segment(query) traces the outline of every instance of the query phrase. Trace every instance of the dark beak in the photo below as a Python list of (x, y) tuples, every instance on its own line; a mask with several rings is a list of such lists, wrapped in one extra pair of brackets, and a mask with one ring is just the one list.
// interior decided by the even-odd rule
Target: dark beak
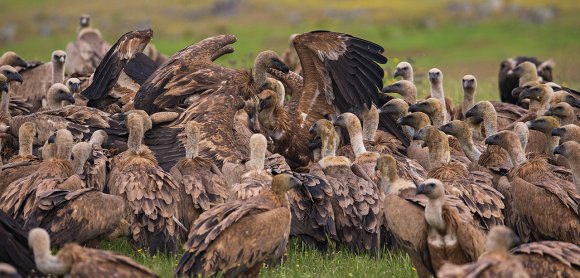
[(450, 128), (448, 124), (447, 124), (440, 126), (438, 129), (443, 132), (447, 134), (449, 134), (449, 128)]
[(418, 104), (414, 104), (410, 106), (409, 107), (408, 111), (411, 112), (417, 112), (419, 111), (417, 105)]
[(258, 104), (258, 112), (261, 112), (263, 110), (264, 106), (264, 103), (261, 99)]
[(492, 135), (485, 139), (484, 143), (488, 145), (495, 145), (497, 144), (497, 140), (498, 136), (496, 135)]
[(68, 93), (66, 94), (65, 95), (64, 100), (65, 100), (71, 103), (72, 104), (76, 103), (75, 102), (75, 99), (73, 95), (69, 93)]
[(564, 147), (563, 145), (559, 145), (554, 149), (553, 153), (554, 151), (554, 154), (558, 154), (562, 155), (564, 151)]
[(57, 135), (53, 134), (49, 136), (47, 140), (48, 143), (50, 144), (55, 143), (56, 137), (56, 136)]
[(400, 125), (405, 125), (410, 126), (411, 124), (411, 119), (410, 121), (411, 116), (409, 115), (402, 117), (397, 120), (397, 124)]
[(413, 140), (420, 140), (419, 134), (418, 130), (413, 136)]
[(467, 117), (465, 118), (469, 118), (472, 117), (477, 116), (477, 109), (475, 106), (473, 107), (467, 111), (465, 116)]
[(566, 129), (564, 128), (554, 128), (551, 132), (551, 136), (556, 136), (560, 137), (564, 135), (566, 131)]
[(528, 129), (534, 130), (538, 130), (539, 129), (538, 122), (537, 120), (533, 120), (526, 122), (526, 123), (528, 127)]
[(553, 116), (555, 115), (551, 107), (550, 109), (545, 112), (544, 115), (547, 116)]
[(403, 75), (403, 72), (398, 68), (397, 68), (394, 73), (394, 77), (393, 75), (394, 78), (399, 77)]
[(268, 83), (264, 83), (258, 90), (258, 92), (262, 92), (264, 90), (268, 87)]
[(532, 99), (533, 96), (531, 92), (531, 88), (530, 88), (523, 90), (519, 95), (519, 99), (520, 101), (526, 99)]
[(425, 185), (421, 184), (417, 187), (416, 194), (416, 195), (425, 194), (427, 193), (427, 187)]
[(296, 188), (302, 186), (302, 182), (300, 180), (295, 177), (291, 177), (290, 182), (290, 188)]
[(518, 98), (519, 100), (519, 96), (524, 89), (525, 88), (517, 87), (512, 90), (511, 94), (513, 98)]
[(566, 97), (566, 102), (572, 106), (576, 108), (580, 108), (580, 100), (577, 99), (571, 95), (570, 95)]
[(72, 83), (71, 86), (71, 91), (74, 92), (79, 92), (80, 86), (80, 84), (78, 83)]
[(1, 84), (0, 87), (0, 91), (3, 92), (4, 92), (8, 93), (9, 91), (9, 89), (8, 84)]
[(90, 165), (94, 165), (94, 161), (95, 163), (94, 159), (94, 158), (95, 157), (91, 156), (87, 159), (87, 161)]
[(393, 113), (395, 112), (389, 105), (385, 104), (379, 108), (379, 114), (388, 113)]
[(394, 89), (393, 91), (393, 86), (391, 85), (389, 85), (385, 87), (382, 90), (383, 93), (397, 93)]
[[(322, 148), (322, 144), (321, 139), (319, 136), (316, 136), (309, 144), (308, 146), (310, 151), (317, 149), (318, 149)], [(312, 133), (313, 132), (312, 127), (310, 133)]]
[(23, 79), (21, 75), (17, 72), (11, 72), (6, 74), (8, 75), (6, 76), (9, 81), (15, 81), (19, 83), (22, 83), (23, 81)]
[(272, 62), (275, 69), (277, 69), (281, 71), (286, 74), (289, 72), (289, 69), (287, 65), (281, 61), (277, 59)]
[(309, 133), (314, 133), (314, 132), (316, 128), (316, 124), (312, 125), (309, 129)]

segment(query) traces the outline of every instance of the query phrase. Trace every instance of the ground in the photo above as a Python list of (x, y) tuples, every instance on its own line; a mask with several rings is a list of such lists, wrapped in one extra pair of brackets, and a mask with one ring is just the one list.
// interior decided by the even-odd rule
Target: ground
[[(396, 63), (404, 59), (413, 63), (421, 97), (428, 93), (427, 72), (432, 66), (443, 70), (445, 93), (457, 103), (461, 100), (461, 77), (466, 74), (476, 75), (478, 82), (478, 94), (475, 100), (498, 99), (497, 72), (502, 59), (519, 55), (535, 56), (541, 59), (553, 58), (556, 62), (555, 81), (576, 89), (580, 89), (580, 19), (577, 15), (580, 10), (578, 0), (512, 0), (448, 1), (444, 0), (348, 1), (293, 1), (243, 0), (197, 1), (175, 0), (153, 1), (131, 0), (118, 1), (38, 0), (21, 0), (16, 1), (4, 1), (0, 10), (0, 53), (12, 49), (27, 59), (48, 61), (52, 50), (65, 48), (67, 43), (74, 39), (78, 16), (82, 13), (89, 13), (105, 38), (112, 43), (123, 33), (134, 29), (152, 27), (155, 33), (153, 42), (161, 52), (169, 55), (206, 37), (226, 33), (236, 34), (238, 41), (234, 45), (236, 52), (221, 58), (218, 62), (231, 67), (250, 67), (257, 52), (268, 48), (280, 52), (287, 49), (289, 34), (321, 29), (345, 32), (383, 45), (389, 61), (385, 66), (385, 83), (391, 82)], [(415, 276), (409, 257), (402, 253), (384, 251), (380, 259), (372, 259), (366, 256), (356, 256), (341, 250), (325, 255), (294, 241), (289, 251), (288, 260), (282, 266), (264, 269), (261, 274), (266, 277), (410, 277)], [(164, 277), (171, 277), (180, 257), (148, 256), (130, 249), (124, 240), (118, 240), (113, 243), (104, 242), (102, 247), (128, 255)], [(503, 3), (502, 7), (487, 9), (486, 4)]]

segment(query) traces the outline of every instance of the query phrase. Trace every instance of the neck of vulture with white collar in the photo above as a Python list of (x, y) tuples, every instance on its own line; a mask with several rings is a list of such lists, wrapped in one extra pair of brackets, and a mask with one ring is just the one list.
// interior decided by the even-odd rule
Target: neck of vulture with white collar
[(135, 113), (132, 113), (127, 116), (127, 128), (129, 129), (128, 148), (129, 153), (135, 154), (139, 153), (143, 138), (144, 134), (144, 125), (141, 116)]
[(361, 124), (358, 118), (354, 114), (350, 113), (345, 113), (341, 115), (343, 115), (349, 136), (350, 142), (354, 153), (356, 157), (366, 152), (366, 147), (365, 149), (362, 133), (362, 129)]
[[(432, 98), (435, 98), (439, 100), (441, 104), (441, 111), (440, 109), (441, 117), (441, 123), (436, 126), (438, 126), (443, 124), (447, 122), (448, 121), (447, 116), (446, 102), (442, 84), (443, 83), (439, 80), (434, 82), (430, 82), (431, 86), (431, 92), (430, 94)], [(434, 119), (431, 120), (435, 121)]]
[(59, 256), (52, 256), (50, 248), (50, 238), (48, 234), (44, 229), (38, 228), (34, 228), (29, 232), (28, 239), (29, 245), (32, 248), (36, 265), (41, 272), (45, 274), (51, 274), (59, 276), (64, 275), (70, 272), (71, 264), (64, 261), (59, 258)]
[(56, 145), (57, 149), (56, 158), (64, 160), (70, 160), (72, 151), (73, 143), (73, 139), (72, 135), (69, 131), (65, 129), (62, 129), (57, 131), (56, 136)]
[(30, 122), (23, 124), (19, 129), (19, 138), (18, 136), (19, 143), (19, 156), (21, 157), (32, 156), (33, 152), (33, 144), (35, 132), (35, 125)]
[(65, 77), (65, 68), (64, 64), (59, 61), (52, 60), (52, 71), (53, 69), (52, 76), (52, 84), (59, 83), (63, 83), (64, 85)]
[(265, 155), (267, 147), (267, 141), (265, 137), (261, 134), (253, 134), (250, 139), (250, 159), (246, 165), (250, 170), (263, 170), (265, 161)]
[(363, 140), (370, 141), (374, 141), (378, 129), (379, 121), (379, 112), (375, 105), (371, 105), (371, 108), (365, 111), (363, 115), (363, 125), (362, 130), (363, 136)]

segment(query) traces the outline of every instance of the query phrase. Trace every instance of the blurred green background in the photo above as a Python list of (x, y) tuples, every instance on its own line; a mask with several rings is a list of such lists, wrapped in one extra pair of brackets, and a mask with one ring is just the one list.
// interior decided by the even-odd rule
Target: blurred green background
[(155, 31), (153, 42), (161, 52), (167, 55), (209, 36), (231, 32), (239, 38), (235, 46), (236, 52), (220, 59), (220, 63), (236, 67), (250, 66), (256, 53), (267, 48), (280, 52), (287, 48), (289, 34), (319, 29), (338, 31), (369, 39), (382, 45), (389, 60), (385, 67), (388, 80), (399, 60), (411, 60), (416, 69), (416, 80), (424, 83), (418, 88), (421, 95), (427, 91), (425, 74), (431, 67), (438, 67), (444, 72), (446, 93), (456, 100), (461, 94), (460, 80), (464, 74), (474, 74), (479, 81), (478, 99), (497, 98), (497, 71), (501, 60), (515, 55), (530, 55), (542, 59), (553, 58), (556, 62), (555, 81), (576, 88), (580, 87), (580, 1), (574, 0), (549, 1), (545, 0), (483, 0), (479, 1), (413, 0), (330, 1), (204, 0), (191, 1), (177, 0), (128, 0), (106, 1), (62, 0), (43, 1), (35, 0), (3, 0), (0, 16), (0, 52), (12, 49), (27, 59), (48, 60), (53, 49), (65, 49), (67, 43), (74, 39), (79, 15), (83, 13), (91, 14), (93, 25), (100, 29), (105, 39), (112, 43), (121, 35), (130, 30), (151, 27)]

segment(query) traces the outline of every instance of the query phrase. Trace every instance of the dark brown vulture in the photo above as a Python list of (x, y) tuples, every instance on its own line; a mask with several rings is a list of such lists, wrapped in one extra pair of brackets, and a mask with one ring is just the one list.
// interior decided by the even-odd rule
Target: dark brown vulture
[(176, 276), (198, 276), (207, 277), (221, 273), (226, 277), (256, 277), (264, 263), (274, 262), (281, 258), (285, 253), (290, 231), (290, 224), (291, 216), (286, 192), (292, 188), (300, 186), (300, 181), (290, 175), (280, 174), (273, 178), (271, 189), (262, 191), (259, 195), (248, 199), (225, 203), (217, 206), (202, 214), (195, 222), (185, 246), (185, 252), (176, 270)]
[(50, 245), (50, 236), (43, 228), (34, 228), (29, 233), (28, 238), (28, 242), (34, 252), (34, 259), (39, 270), (45, 274), (51, 274), (56, 276), (85, 277), (159, 277), (148, 269), (129, 258), (112, 252), (82, 247), (75, 243), (66, 244), (55, 256), (51, 254)]
[(541, 76), (544, 81), (548, 82), (552, 81), (552, 72), (553, 62), (549, 60), (542, 62), (535, 57), (519, 56), (518, 57), (510, 58), (501, 62), (499, 72), (498, 81), (500, 94), (500, 98), (502, 102), (507, 102), (513, 104), (517, 104), (518, 100), (512, 96), (512, 90), (519, 87), (519, 76), (507, 74), (522, 62), (528, 61), (534, 63), (537, 67), (538, 71), (538, 75)]
[(105, 194), (94, 188), (87, 188), (76, 190), (56, 189), (43, 192), (37, 196), (38, 200), (36, 206), (27, 219), (24, 226), (28, 230), (32, 228), (39, 227), (47, 230), (51, 237), (51, 245), (55, 247), (62, 247), (65, 243), (74, 242), (84, 246), (98, 247), (102, 239), (113, 239), (119, 236), (126, 235), (129, 227), (128, 222), (124, 219), (126, 210), (124, 201), (121, 197)]
[(16, 221), (0, 210), (0, 238), (2, 238), (2, 246), (0, 249), (0, 262), (7, 263), (17, 268), (18, 273), (24, 277), (35, 276), (40, 273), (36, 268), (33, 253), (28, 244), (26, 232)]
[(524, 267), (531, 277), (538, 278), (555, 276), (562, 277), (580, 277), (580, 247), (576, 244), (558, 241), (540, 241), (520, 245), (510, 251), (513, 255), (521, 261)]

